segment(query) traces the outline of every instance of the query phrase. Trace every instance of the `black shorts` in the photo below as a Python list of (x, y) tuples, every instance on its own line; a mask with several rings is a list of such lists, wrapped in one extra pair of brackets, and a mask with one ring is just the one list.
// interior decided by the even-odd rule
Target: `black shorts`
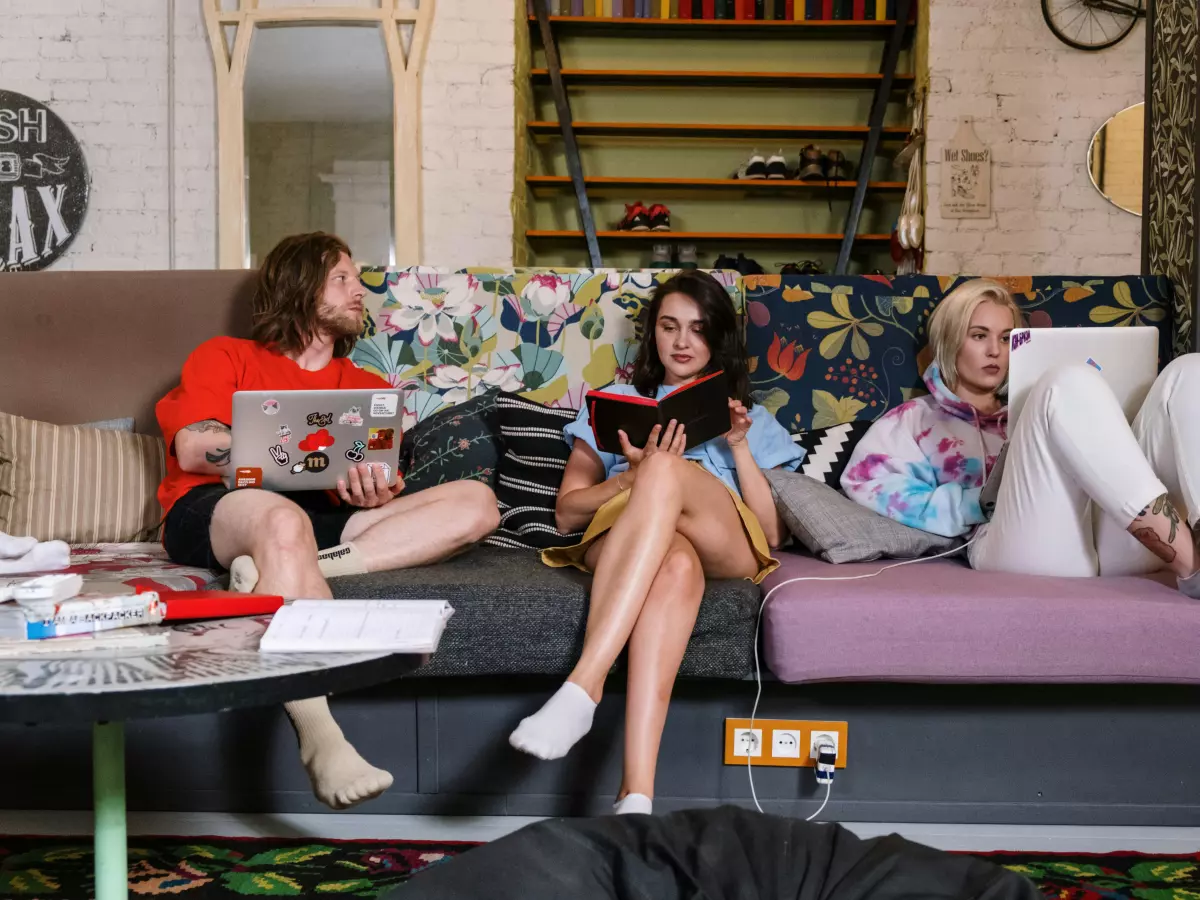
[[(191, 489), (174, 504), (165, 519), (163, 545), (171, 561), (179, 564), (211, 569), (223, 568), (213, 555), (210, 536), (210, 526), (216, 505), (230, 490), (221, 484), (206, 484)], [(311, 522), (318, 550), (324, 550), (341, 544), (341, 536), (348, 520), (358, 510), (348, 505), (337, 505), (325, 491), (288, 492), (285, 496), (306, 512)]]

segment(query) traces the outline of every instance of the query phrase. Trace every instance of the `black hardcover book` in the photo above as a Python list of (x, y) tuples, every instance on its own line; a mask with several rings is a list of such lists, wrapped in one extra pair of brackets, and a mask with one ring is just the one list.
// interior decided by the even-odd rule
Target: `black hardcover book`
[(721, 370), (677, 389), (659, 401), (639, 395), (616, 394), (601, 390), (588, 391), (585, 398), (596, 443), (605, 452), (622, 454), (618, 432), (623, 429), (633, 447), (643, 448), (656, 424), (665, 427), (673, 419), (685, 426), (686, 450), (726, 433), (731, 429), (728, 380)]

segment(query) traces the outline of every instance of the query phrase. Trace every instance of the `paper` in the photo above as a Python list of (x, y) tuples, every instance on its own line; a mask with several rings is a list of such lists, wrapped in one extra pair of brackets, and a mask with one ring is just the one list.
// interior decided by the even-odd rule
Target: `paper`
[(297, 600), (276, 612), (259, 646), (262, 652), (353, 652), (376, 651), (402, 653), (433, 653), (436, 649), (447, 622), (454, 610), (447, 602), (438, 600)]
[(962, 119), (949, 146), (942, 148), (940, 211), (943, 219), (989, 218), (991, 214), (991, 152), (976, 135), (970, 119)]

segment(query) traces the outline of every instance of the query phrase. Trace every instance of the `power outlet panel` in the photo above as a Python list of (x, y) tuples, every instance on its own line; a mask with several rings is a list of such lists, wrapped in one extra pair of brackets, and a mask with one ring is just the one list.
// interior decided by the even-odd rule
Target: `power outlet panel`
[(725, 765), (746, 765), (748, 759), (758, 766), (815, 767), (816, 762), (813, 748), (821, 742), (817, 739), (824, 738), (835, 744), (837, 754), (836, 768), (846, 768), (848, 722), (797, 720), (754, 719), (752, 731), (750, 719), (726, 718), (725, 723)]

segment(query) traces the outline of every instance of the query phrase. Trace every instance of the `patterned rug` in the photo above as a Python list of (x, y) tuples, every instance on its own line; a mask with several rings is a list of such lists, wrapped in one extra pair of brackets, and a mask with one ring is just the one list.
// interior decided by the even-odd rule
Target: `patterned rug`
[[(230, 900), (241, 897), (311, 897), (334, 896), (375, 898), (425, 868), (443, 863), (477, 845), (469, 842), (357, 841), (211, 838), (134, 838), (131, 843), (129, 884), (131, 897), (185, 897), (189, 900)], [(1102, 855), (1033, 853), (978, 854), (1032, 878), (1048, 899), (1065, 900), (1196, 900), (1200, 897), (1200, 855), (1155, 856), (1126, 853)], [(82, 900), (93, 896), (91, 842), (80, 838), (0, 838), (0, 900)]]

